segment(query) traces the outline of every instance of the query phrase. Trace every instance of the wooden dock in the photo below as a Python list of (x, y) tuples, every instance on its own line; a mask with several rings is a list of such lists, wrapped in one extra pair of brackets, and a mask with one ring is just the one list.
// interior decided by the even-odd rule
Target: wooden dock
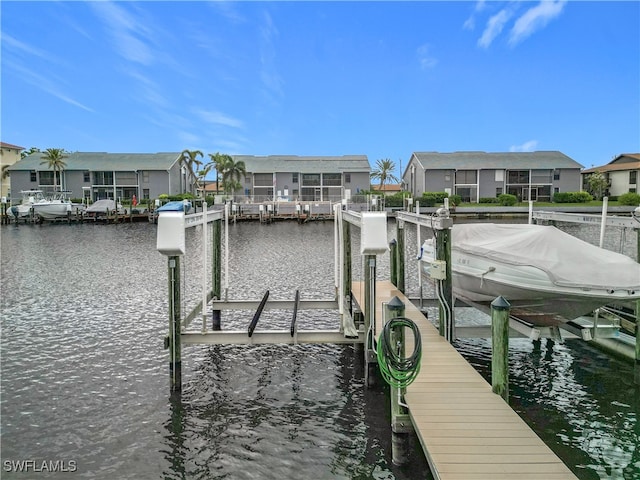
[[(416, 381), (407, 388), (405, 399), (416, 434), (420, 441), (434, 477), (441, 480), (502, 479), (528, 479), (551, 480), (577, 478), (570, 470), (501, 397), (493, 392), (491, 386), (456, 350), (402, 293), (388, 281), (377, 281), (376, 286), (376, 333), (382, 330), (382, 305), (396, 296), (405, 303), (405, 316), (415, 322), (420, 330), (422, 341), (421, 369)], [(364, 306), (364, 282), (352, 282), (352, 292), (359, 306)], [(413, 344), (407, 340), (407, 352), (413, 351)]]

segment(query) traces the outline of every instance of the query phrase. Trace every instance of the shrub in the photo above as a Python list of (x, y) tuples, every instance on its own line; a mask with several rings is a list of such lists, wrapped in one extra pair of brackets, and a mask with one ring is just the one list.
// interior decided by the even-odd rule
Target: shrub
[(636, 206), (640, 205), (640, 194), (631, 192), (620, 195), (618, 198), (618, 201), (620, 205), (625, 205)]
[(410, 197), (410, 192), (399, 192), (392, 195), (385, 197), (385, 207), (404, 207), (404, 198)]
[(479, 203), (482, 204), (494, 204), (500, 203), (498, 197), (482, 197), (479, 199)]
[(586, 203), (590, 202), (593, 198), (588, 192), (559, 192), (554, 194), (553, 199), (554, 203)]
[(449, 196), (450, 204), (451, 206), (460, 205), (462, 202), (462, 197), (459, 195), (455, 194)]
[(515, 205), (518, 201), (517, 197), (515, 195), (507, 194), (502, 194), (498, 196), (498, 201), (500, 205), (505, 206), (511, 206)]
[(448, 198), (448, 194), (445, 192), (423, 192), (422, 196), (420, 199), (420, 205), (423, 205), (427, 207), (432, 207), (437, 204), (441, 204), (444, 202), (444, 198)]

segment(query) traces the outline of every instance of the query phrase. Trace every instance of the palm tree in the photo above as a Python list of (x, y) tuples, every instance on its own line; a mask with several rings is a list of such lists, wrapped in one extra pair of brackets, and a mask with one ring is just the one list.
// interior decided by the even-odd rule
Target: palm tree
[(383, 160), (377, 160), (376, 165), (376, 169), (371, 174), (371, 179), (378, 179), (380, 183), (380, 191), (384, 190), (384, 185), (390, 181), (399, 182), (398, 178), (392, 173), (396, 169), (395, 162), (387, 158)]
[(211, 160), (211, 165), (215, 168), (216, 172), (216, 194), (219, 189), (219, 177), (222, 173), (225, 164), (233, 160), (231, 156), (226, 154), (220, 154), (218, 151), (214, 154), (208, 154)]
[(26, 157), (34, 153), (40, 153), (40, 149), (36, 147), (32, 147), (27, 151), (28, 150), (23, 150), (21, 153), (21, 159)]
[(238, 188), (241, 187), (240, 181), (246, 174), (246, 170), (245, 163), (242, 161), (235, 162), (232, 157), (227, 155), (228, 158), (222, 166), (222, 173), (223, 187), (226, 193), (231, 193)]
[(56, 190), (57, 184), (56, 177), (60, 177), (60, 188), (62, 191), (62, 183), (61, 172), (66, 168), (66, 164), (63, 159), (68, 158), (64, 149), (56, 148), (47, 148), (41, 158), (42, 159), (41, 164), (47, 164), (48, 168), (53, 170), (54, 174), (54, 191)]
[[(195, 183), (196, 189), (198, 186), (198, 182), (196, 172), (197, 168), (203, 163), (197, 159), (198, 156), (203, 157), (203, 153), (198, 150), (192, 150), (184, 149), (181, 153), (179, 160), (180, 164), (186, 166), (191, 176), (191, 177), (195, 179)], [(191, 192), (193, 194), (193, 187)]]

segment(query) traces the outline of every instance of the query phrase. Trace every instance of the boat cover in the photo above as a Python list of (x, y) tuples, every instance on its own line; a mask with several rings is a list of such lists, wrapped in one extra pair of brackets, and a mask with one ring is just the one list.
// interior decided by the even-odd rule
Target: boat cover
[(536, 267), (545, 271), (556, 285), (589, 288), (622, 289), (636, 292), (640, 291), (640, 264), (625, 255), (599, 248), (562, 231), (555, 227), (529, 224), (501, 224), (484, 223), (480, 224), (455, 224), (452, 229), (452, 249), (514, 265), (526, 265)]

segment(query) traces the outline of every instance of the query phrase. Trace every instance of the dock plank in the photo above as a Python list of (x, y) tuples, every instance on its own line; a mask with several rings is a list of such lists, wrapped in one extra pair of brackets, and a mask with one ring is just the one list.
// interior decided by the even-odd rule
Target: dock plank
[[(479, 373), (440, 335), (438, 331), (407, 298), (388, 281), (377, 281), (376, 286), (376, 336), (382, 330), (383, 304), (397, 296), (405, 305), (405, 316), (415, 322), (419, 328), (422, 341), (421, 371), (415, 381), (407, 388), (405, 399), (413, 426), (435, 478), (443, 480), (483, 479), (565, 480), (577, 478), (571, 471), (500, 396), (494, 394), (491, 387)], [(359, 306), (364, 306), (364, 282), (353, 282), (352, 292)], [(413, 351), (413, 336), (407, 334), (406, 353)]]

